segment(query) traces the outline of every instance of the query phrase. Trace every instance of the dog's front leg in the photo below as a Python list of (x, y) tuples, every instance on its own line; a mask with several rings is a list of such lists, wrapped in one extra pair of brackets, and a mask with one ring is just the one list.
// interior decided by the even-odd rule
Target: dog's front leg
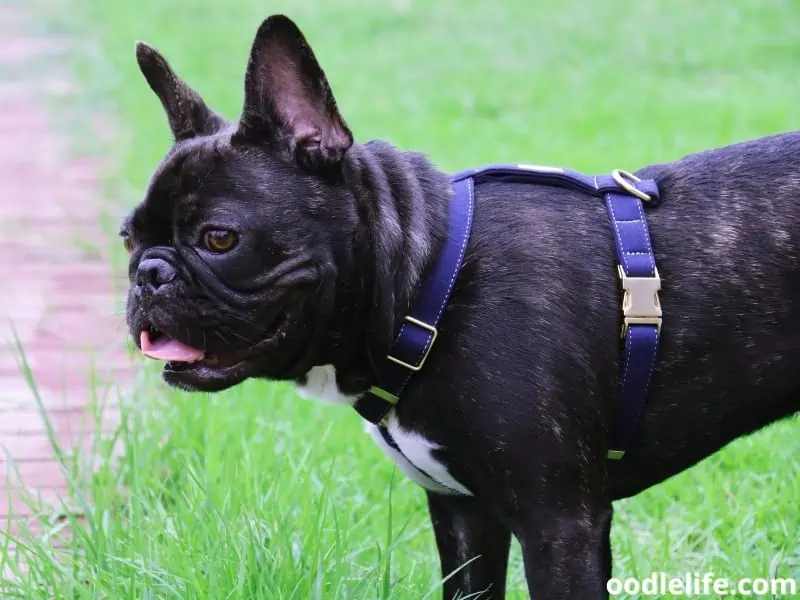
[(521, 544), (527, 581), (531, 598), (545, 600), (595, 600), (608, 598), (606, 586), (611, 574), (610, 530), (612, 510), (610, 502), (606, 505), (578, 504), (578, 510), (562, 512), (553, 505), (553, 510), (559, 510), (559, 515), (541, 506), (520, 525), (518, 536)]
[(505, 596), (506, 575), (511, 534), (508, 528), (495, 517), (473, 497), (442, 495), (428, 492), (428, 503), (440, 557), (443, 578), (458, 570), (444, 585), (444, 599), (449, 600), (455, 597), (473, 597), (482, 599), (502, 600)]

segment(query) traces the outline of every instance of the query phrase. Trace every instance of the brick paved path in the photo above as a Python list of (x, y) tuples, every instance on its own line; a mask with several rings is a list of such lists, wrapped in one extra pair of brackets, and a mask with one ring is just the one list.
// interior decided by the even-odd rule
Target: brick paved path
[[(124, 327), (111, 291), (113, 279), (103, 255), (108, 251), (108, 235), (100, 229), (99, 166), (95, 160), (77, 159), (68, 150), (66, 138), (54, 130), (47, 108), (62, 94), (75, 92), (42, 65), (63, 63), (63, 42), (23, 37), (20, 10), (0, 5), (0, 452), (7, 451), (14, 460), (26, 485), (37, 490), (45, 509), (67, 493), (66, 481), (53, 457), (41, 414), (18, 366), (18, 353), (13, 348), (12, 323), (20, 339), (51, 421), (64, 448), (90, 448), (92, 417), (85, 409), (94, 389), (112, 405), (118, 404), (118, 387), (130, 378), (131, 367), (124, 346)], [(5, 455), (0, 455), (4, 475), (0, 480), (0, 519), (11, 512), (24, 516), (32, 512), (27, 502), (20, 501), (20, 482)], [(113, 426), (117, 413), (113, 408), (105, 410), (104, 430)], [(90, 386), (89, 370), (94, 356), (96, 379), (106, 385)], [(27, 74), (24, 66), (33, 63)]]

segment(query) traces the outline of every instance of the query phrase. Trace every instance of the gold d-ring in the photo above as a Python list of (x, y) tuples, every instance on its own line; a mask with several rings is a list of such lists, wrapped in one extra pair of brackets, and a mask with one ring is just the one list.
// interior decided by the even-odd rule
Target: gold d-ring
[(619, 169), (614, 169), (611, 174), (615, 182), (627, 192), (645, 202), (648, 202), (652, 200), (651, 196), (645, 193), (631, 185), (628, 180), (640, 183), (641, 179), (626, 171)]

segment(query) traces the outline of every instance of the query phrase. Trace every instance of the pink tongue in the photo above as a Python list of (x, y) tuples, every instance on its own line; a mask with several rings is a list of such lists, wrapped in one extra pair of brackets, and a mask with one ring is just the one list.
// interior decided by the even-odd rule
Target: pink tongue
[(145, 330), (141, 332), (140, 340), (141, 350), (144, 355), (154, 359), (167, 361), (184, 362), (194, 362), (203, 359), (205, 354), (203, 350), (196, 349), (186, 345), (177, 340), (163, 336), (157, 339), (155, 342), (151, 341), (149, 332)]

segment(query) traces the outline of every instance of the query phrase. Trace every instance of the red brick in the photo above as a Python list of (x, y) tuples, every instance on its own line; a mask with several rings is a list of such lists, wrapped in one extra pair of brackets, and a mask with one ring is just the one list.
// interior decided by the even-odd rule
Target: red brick
[[(23, 346), (38, 389), (60, 443), (66, 447), (90, 448), (95, 431), (85, 408), (95, 395), (103, 396), (112, 407), (100, 424), (100, 431), (113, 428), (118, 420), (117, 403), (120, 389), (125, 389), (133, 374), (120, 297), (113, 291), (124, 289), (126, 272), (113, 272), (104, 259), (112, 233), (101, 230), (99, 217), (109, 212), (100, 195), (101, 162), (93, 157), (76, 157), (69, 154), (70, 143), (51, 127), (46, 94), (61, 95), (77, 90), (71, 81), (47, 74), (47, 69), (19, 69), (26, 61), (52, 58), (64, 50), (69, 41), (23, 37), (12, 23), (20, 22), (23, 5), (0, 8), (0, 71), (13, 69), (35, 79), (0, 83), (0, 262), (0, 279), (4, 287), (0, 305), (0, 444), (11, 454), (27, 486), (35, 486), (48, 500), (54, 500), (56, 492), (66, 490), (66, 483), (53, 456), (38, 406), (20, 371), (17, 353), (7, 348), (12, 334), (10, 319)], [(6, 515), (12, 507), (17, 514), (31, 513), (5, 475), (12, 464), (0, 459), (5, 473), (0, 486), (0, 515)], [(93, 364), (100, 389), (90, 389), (89, 371)], [(108, 127), (100, 117), (94, 119), (108, 139)]]

